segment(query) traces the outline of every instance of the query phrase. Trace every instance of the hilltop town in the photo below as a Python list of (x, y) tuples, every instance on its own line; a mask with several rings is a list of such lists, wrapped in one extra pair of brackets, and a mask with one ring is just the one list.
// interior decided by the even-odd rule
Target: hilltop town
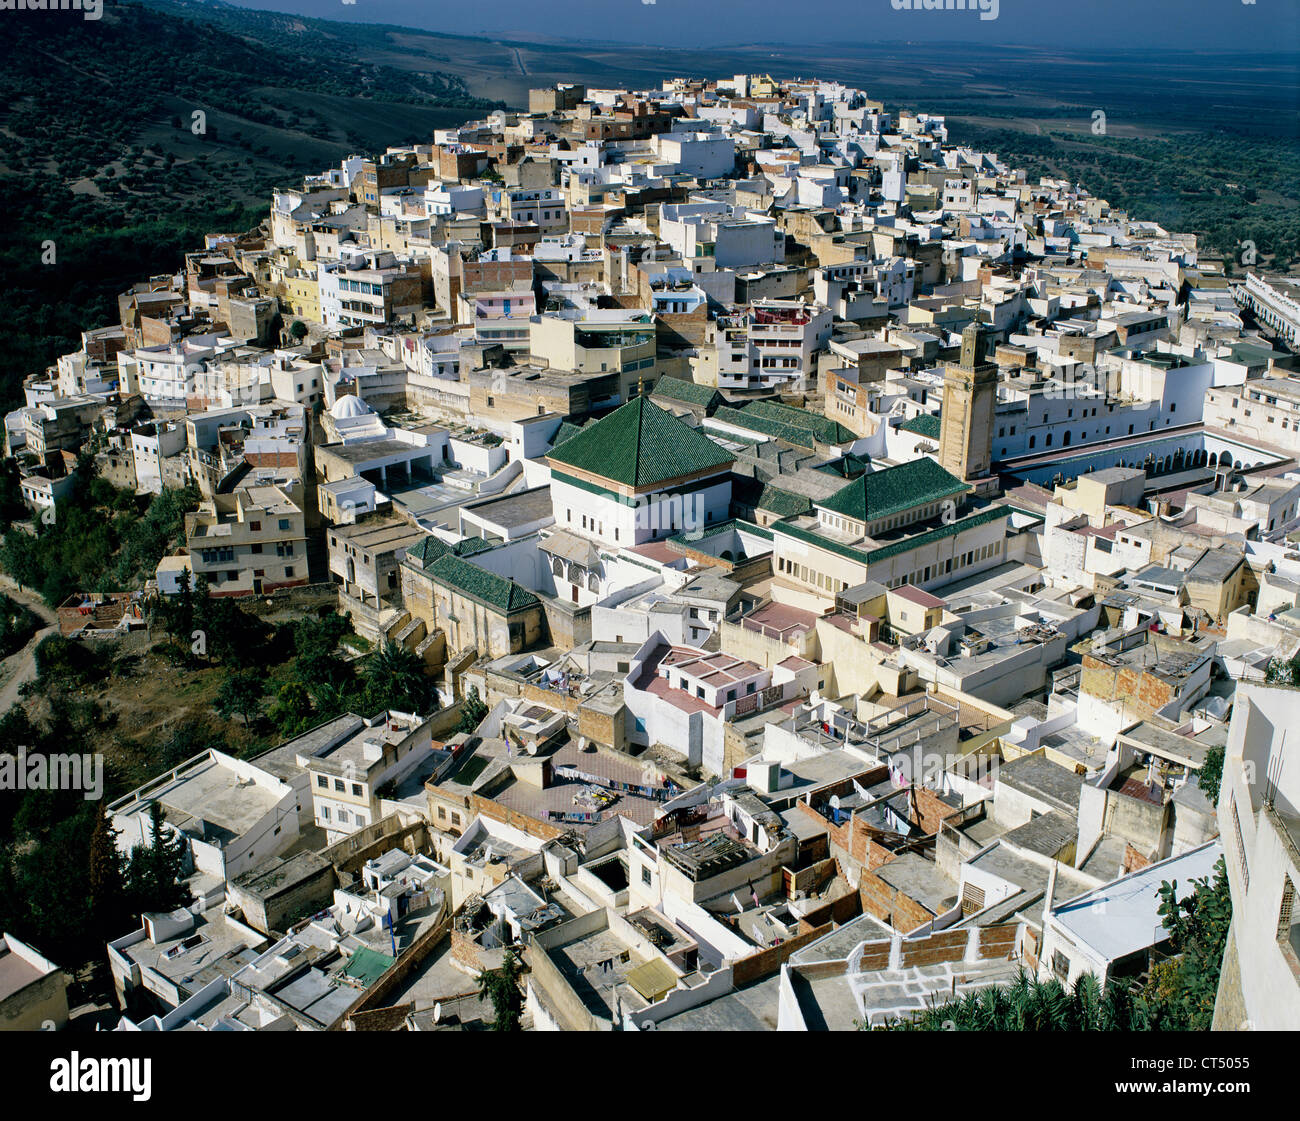
[[(414, 146), (355, 156), (276, 192), (258, 229), (211, 232), (172, 275), (142, 277), (76, 351), (23, 381), (24, 406), (4, 416), (5, 456), (24, 510), (0, 557), (18, 593), (46, 589), (49, 639), (12, 655), (45, 682), (126, 637), (227, 675), (220, 711), (274, 742), (151, 757), (98, 811), (91, 905), (118, 875), (134, 892), (97, 943), (114, 1001), (101, 1026), (121, 1030), (448, 1030), (510, 1025), (533, 1030), (840, 1030), (959, 1021), (973, 994), (1094, 985), (1131, 1028), (1300, 1028), (1300, 757), (1281, 751), (1300, 668), (1300, 281), (1226, 269), (1185, 234), (950, 141), (944, 118), (891, 108), (839, 83), (739, 75), (633, 91), (560, 85)], [(20, 557), (76, 517), (109, 521), (120, 493), (172, 504), (177, 524), (89, 587)], [(0, 1027), (68, 1026), (73, 966), (33, 934), (0, 940)], [(1230, 904), (1224, 961), (1171, 925), (1164, 883)], [(294, 645), (301, 679), (272, 686), (252, 659), (276, 637)], [(1203, 987), (1191, 1019), (1167, 996)]]

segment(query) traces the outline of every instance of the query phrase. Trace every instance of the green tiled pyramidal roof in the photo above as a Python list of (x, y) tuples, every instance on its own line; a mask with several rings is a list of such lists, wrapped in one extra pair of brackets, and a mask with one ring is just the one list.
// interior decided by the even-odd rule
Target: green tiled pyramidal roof
[(939, 439), (941, 428), (941, 421), (939, 416), (931, 414), (921, 414), (899, 425), (900, 430), (920, 435), (928, 439)]
[(815, 470), (823, 473), (837, 475), (847, 479), (854, 478), (864, 473), (869, 465), (869, 461), (866, 457), (857, 455), (853, 453), (848, 453), (839, 459), (819, 466)]
[(457, 590), (507, 614), (534, 606), (540, 602), (534, 594), (517, 584), (448, 553), (437, 560), (429, 570), (431, 576), (452, 588)]
[(603, 479), (634, 487), (652, 486), (668, 480), (728, 466), (735, 458), (707, 437), (644, 397), (638, 397), (597, 422), (590, 424), (550, 452), (548, 457), (552, 462), (586, 471)]
[(868, 473), (851, 482), (817, 505), (827, 510), (864, 522), (886, 517), (898, 512), (962, 493), (968, 489), (964, 483), (946, 471), (934, 459), (923, 458)]

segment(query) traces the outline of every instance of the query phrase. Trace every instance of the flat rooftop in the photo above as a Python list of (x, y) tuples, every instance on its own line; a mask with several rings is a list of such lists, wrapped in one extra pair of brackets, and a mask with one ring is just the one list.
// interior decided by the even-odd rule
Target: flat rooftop
[(552, 515), (552, 505), (549, 487), (538, 487), (477, 502), (464, 507), (464, 512), (472, 514), (496, 525), (511, 529), (545, 519)]
[(1217, 840), (1204, 846), (1149, 866), (1102, 887), (1090, 891), (1054, 908), (1050, 916), (1069, 935), (1101, 956), (1114, 961), (1164, 940), (1166, 936), (1158, 911), (1161, 901), (1158, 893), (1162, 882), (1176, 880), (1186, 888), (1193, 879), (1212, 876), (1214, 866), (1223, 853), (1222, 844)]
[(4, 942), (0, 940), (0, 1001), (4, 1001), (45, 976), (46, 972), (30, 962), (23, 956), (9, 949)]
[(1083, 777), (1070, 770), (1053, 762), (1042, 755), (1028, 755), (1003, 765), (998, 772), (998, 782), (1053, 803), (1059, 808), (1070, 814), (1077, 814)]
[(133, 795), (113, 805), (113, 812), (125, 814), (143, 811), (150, 801), (156, 801), (163, 807), (168, 824), (207, 840), (230, 840), (243, 835), (276, 806), (282, 796), (274, 790), (245, 781), (237, 771), (209, 753), (176, 769), (165, 784), (156, 782), (142, 788)]
[(863, 1020), (874, 1026), (898, 1019), (910, 1019), (947, 1000), (959, 999), (971, 991), (992, 986), (1010, 985), (1020, 973), (1021, 964), (1007, 960), (993, 959), (974, 963), (958, 962), (891, 970), (807, 978), (796, 969), (790, 972), (797, 1002), (808, 1030), (851, 1031)]

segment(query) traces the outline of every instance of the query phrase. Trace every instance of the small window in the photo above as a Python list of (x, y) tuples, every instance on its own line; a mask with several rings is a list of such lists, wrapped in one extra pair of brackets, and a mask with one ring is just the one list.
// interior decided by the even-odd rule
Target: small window
[(1052, 958), (1052, 970), (1056, 977), (1062, 981), (1068, 980), (1070, 968), (1070, 962), (1068, 958), (1059, 951), (1054, 951)]
[(328, 780), (326, 776), (320, 775), (317, 778), (317, 786), (323, 788), (328, 789)]
[(642, 870), (641, 875), (643, 884), (648, 886), (652, 884), (652, 875), (649, 866), (642, 866)]

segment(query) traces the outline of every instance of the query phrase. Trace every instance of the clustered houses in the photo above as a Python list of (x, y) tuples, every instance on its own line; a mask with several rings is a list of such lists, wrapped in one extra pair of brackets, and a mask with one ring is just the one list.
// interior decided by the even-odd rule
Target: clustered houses
[[(537, 1028), (844, 1027), (910, 1015), (959, 990), (1008, 983), (1021, 967), (1063, 980), (1135, 977), (1165, 948), (1155, 888), (1227, 865), (1237, 913), (1222, 1016), (1294, 1027), (1295, 760), (1266, 790), (1242, 775), (1280, 748), (1279, 688), (1300, 649), (1299, 378), (1294, 377), (1295, 282), (1254, 276), (1235, 283), (1196, 244), (1056, 178), (1033, 181), (992, 154), (950, 144), (943, 118), (890, 109), (844, 84), (742, 75), (621, 92), (566, 85), (531, 92), (528, 111), (501, 111), (374, 157), (357, 156), (274, 195), (267, 221), (246, 235), (211, 235), (175, 276), (150, 277), (119, 297), (120, 323), (87, 333), (4, 422), (32, 506), (56, 504), (89, 437), (103, 475), (144, 493), (192, 483), (201, 495), (181, 552), (158, 565), (161, 595), (203, 574), (213, 595), (248, 595), (330, 580), (360, 634), (417, 653), (442, 693), (439, 713), (348, 714), (250, 760), (204, 752), (112, 807), (123, 848), (146, 842), (152, 804), (185, 845), (196, 902), (109, 944), (126, 1027), (315, 1030), (345, 1023), (426, 1029), (481, 1018), (482, 1006), (456, 998), (515, 941), (528, 962), (526, 1022)], [(1217, 805), (1197, 780), (1226, 751)], [(469, 697), (487, 710), (471, 732), (459, 727)], [(414, 1002), (394, 1013), (397, 973)]]

